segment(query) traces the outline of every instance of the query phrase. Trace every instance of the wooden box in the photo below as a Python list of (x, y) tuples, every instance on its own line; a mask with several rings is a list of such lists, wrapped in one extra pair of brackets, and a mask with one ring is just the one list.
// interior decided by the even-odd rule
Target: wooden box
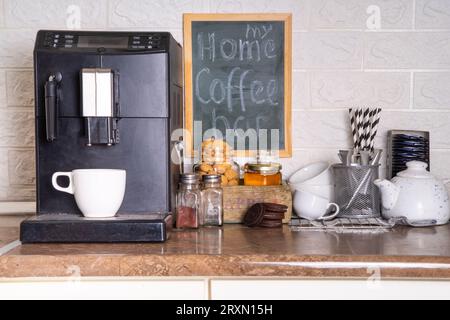
[(246, 186), (228, 186), (224, 187), (224, 197), (223, 201), (224, 205), (224, 223), (241, 223), (247, 211), (253, 204), (264, 202), (282, 204), (288, 206), (288, 210), (283, 221), (284, 223), (288, 223), (292, 216), (292, 194), (288, 185), (284, 184), (280, 186), (266, 186), (262, 187)]

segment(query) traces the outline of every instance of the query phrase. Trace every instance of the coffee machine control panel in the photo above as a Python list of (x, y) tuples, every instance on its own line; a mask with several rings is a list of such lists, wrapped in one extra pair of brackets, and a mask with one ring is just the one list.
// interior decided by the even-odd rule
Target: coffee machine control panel
[(71, 50), (76, 51), (83, 50), (81, 51), (106, 52), (111, 51), (115, 52), (120, 51), (152, 51), (165, 50), (168, 38), (168, 34), (164, 33), (156, 33), (152, 32), (146, 33), (127, 33), (119, 32), (115, 33), (107, 32), (85, 32), (63, 31), (39, 31), (37, 46), (41, 49), (70, 51)]

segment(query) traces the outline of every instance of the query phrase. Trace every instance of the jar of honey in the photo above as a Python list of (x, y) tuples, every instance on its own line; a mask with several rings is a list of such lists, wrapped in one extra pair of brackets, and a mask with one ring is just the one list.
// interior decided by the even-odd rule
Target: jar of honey
[(281, 171), (282, 167), (281, 164), (275, 163), (249, 163), (245, 165), (244, 185), (249, 186), (274, 186), (282, 184), (282, 176)]

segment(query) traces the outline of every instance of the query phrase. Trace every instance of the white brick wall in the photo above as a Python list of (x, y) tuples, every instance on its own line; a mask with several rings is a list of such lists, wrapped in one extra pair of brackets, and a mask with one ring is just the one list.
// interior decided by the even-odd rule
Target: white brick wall
[(14, 186), (29, 185), (34, 185), (36, 181), (34, 172), (35, 170), (34, 158), (35, 154), (34, 154), (33, 150), (9, 150), (8, 155), (8, 162), (9, 184)]
[(293, 38), (293, 64), (294, 68), (303, 69), (353, 69), (360, 70), (362, 65), (363, 57), (363, 32), (345, 32), (341, 31), (337, 32), (324, 32), (312, 31), (310, 32), (302, 32), (294, 33)]
[(1, 70), (0, 71), (0, 108), (6, 107), (7, 103), (6, 90), (7, 92), (6, 85), (6, 75), (5, 71)]
[(380, 32), (372, 32), (366, 34), (366, 43), (364, 67), (376, 69), (394, 68), (401, 69), (433, 69), (438, 70), (446, 68), (450, 68), (450, 56), (448, 53), (450, 50), (450, 32), (398, 32), (394, 33)]
[[(67, 18), (74, 15), (68, 11), (69, 4), (80, 7), (82, 29), (169, 30), (182, 42), (182, 13), (187, 12), (292, 12), (294, 20), (293, 135), (294, 158), (283, 160), (287, 176), (297, 168), (310, 162), (320, 160), (337, 161), (336, 150), (350, 146), (346, 108), (354, 106), (375, 105), (384, 108), (380, 135), (377, 140), (377, 145), (383, 148), (387, 129), (415, 129), (432, 131), (432, 165), (434, 173), (447, 181), (450, 186), (450, 0), (276, 0), (143, 0), (0, 0), (0, 201), (34, 200), (34, 153), (32, 52), (36, 30), (46, 28), (67, 28)], [(380, 7), (381, 30), (367, 30), (367, 7), (373, 5)]]
[(107, 0), (51, 0), (19, 0), (3, 0), (5, 16), (4, 18), (6, 27), (13, 28), (66, 28), (67, 22), (67, 16), (74, 12), (73, 8), (79, 7), (82, 11), (81, 18), (81, 27), (86, 29), (99, 28), (105, 28), (107, 25)]
[(414, 84), (414, 108), (421, 109), (448, 109), (450, 104), (450, 72), (444, 72), (434, 73), (425, 72), (421, 73), (415, 73)]
[(2, 28), (0, 31), (0, 68), (32, 68), (32, 55), (34, 45), (35, 31), (30, 29), (19, 30)]
[(34, 105), (34, 92), (33, 71), (6, 71), (7, 92), (7, 105), (10, 106), (25, 107)]
[(365, 29), (367, 17), (366, 10), (371, 5), (379, 6), (382, 19), (381, 27), (384, 29), (407, 29), (412, 27), (413, 4), (413, 0), (333, 0), (315, 0), (311, 2), (311, 27), (321, 29)]
[(415, 24), (416, 28), (429, 29), (449, 29), (450, 6), (450, 2), (445, 0), (416, 0), (416, 19)]
[(341, 71), (327, 72), (312, 72), (310, 77), (311, 91), (311, 102), (313, 108), (342, 108), (347, 106), (370, 105), (375, 106), (379, 105), (386, 109), (408, 109), (410, 106), (410, 74), (405, 72), (404, 73), (390, 72), (365, 72), (357, 71), (353, 72)]
[[(1, 14), (0, 17), (0, 28), (3, 27), (4, 27), (4, 14)], [(0, 9), (4, 10), (3, 9), (4, 7), (3, 4), (3, 0), (0, 0)]]

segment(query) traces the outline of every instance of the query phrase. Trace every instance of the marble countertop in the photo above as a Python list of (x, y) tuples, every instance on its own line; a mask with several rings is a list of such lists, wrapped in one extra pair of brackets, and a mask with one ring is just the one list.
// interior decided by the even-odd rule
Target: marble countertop
[(399, 227), (387, 232), (360, 232), (338, 233), (318, 231), (292, 231), (287, 225), (281, 229), (250, 229), (240, 225), (228, 225), (223, 228), (205, 228), (193, 231), (175, 231), (168, 242), (161, 244), (54, 244), (22, 245), (18, 242), (20, 218), (8, 217), (0, 217), (0, 277), (63, 277), (78, 274), (82, 276), (185, 276), (218, 277), (226, 276), (237, 277), (305, 277), (366, 278), (375, 273), (380, 274), (382, 278), (434, 278), (450, 279), (450, 225), (430, 228), (415, 228)]

